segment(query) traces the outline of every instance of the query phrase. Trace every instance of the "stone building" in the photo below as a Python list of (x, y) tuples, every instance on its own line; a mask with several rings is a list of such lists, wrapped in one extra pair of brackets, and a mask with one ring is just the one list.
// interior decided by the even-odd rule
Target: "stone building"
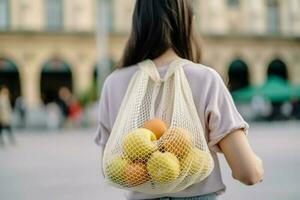
[[(99, 56), (97, 52), (96, 23), (99, 16), (97, 12), (97, 0), (0, 0), (0, 84), (5, 84), (10, 88), (13, 100), (20, 95), (24, 97), (27, 104), (31, 109), (39, 108), (43, 104), (55, 99), (59, 88), (63, 86), (69, 87), (74, 93), (79, 94), (83, 93), (90, 88), (95, 78), (95, 67)], [(217, 70), (228, 84), (231, 91), (251, 84), (262, 84), (269, 74), (276, 73), (283, 77), (293, 84), (300, 84), (300, 0), (194, 0), (196, 12), (197, 27), (200, 31), (203, 42), (203, 63)], [(109, 44), (108, 57), (115, 63), (120, 57), (130, 30), (132, 13), (135, 0), (109, 0), (108, 4), (109, 14)]]

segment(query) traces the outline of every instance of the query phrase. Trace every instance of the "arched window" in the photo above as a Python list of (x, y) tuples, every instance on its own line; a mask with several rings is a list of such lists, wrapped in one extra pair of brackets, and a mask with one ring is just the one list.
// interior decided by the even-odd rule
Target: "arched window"
[(45, 63), (42, 69), (41, 76), (41, 95), (42, 99), (45, 104), (59, 100), (58, 99), (58, 94), (60, 89), (64, 87), (68, 88), (71, 92), (73, 87), (72, 74), (70, 68), (70, 67), (67, 63), (62, 60), (58, 59), (51, 59)]
[(10, 60), (2, 58), (0, 58), (0, 86), (6, 86), (10, 92), (11, 103), (14, 105), (15, 101), (21, 94), (20, 79), (18, 69), (14, 62), (13, 62)]
[(247, 64), (243, 61), (239, 59), (238, 59), (236, 60), (235, 60), (230, 64), (228, 73), (229, 81), (229, 89), (230, 91), (234, 91), (240, 89), (249, 85), (249, 75), (248, 68)]
[(282, 60), (278, 59), (273, 59), (275, 60), (271, 61), (268, 67), (268, 71), (267, 72), (268, 76), (277, 76), (285, 80), (288, 80), (288, 75), (287, 68), (285, 64)]

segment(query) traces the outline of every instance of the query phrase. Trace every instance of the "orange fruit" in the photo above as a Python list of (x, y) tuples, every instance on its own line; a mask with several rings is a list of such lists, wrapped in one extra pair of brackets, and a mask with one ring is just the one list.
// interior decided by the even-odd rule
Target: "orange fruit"
[(126, 184), (130, 187), (134, 187), (142, 184), (148, 181), (149, 180), (149, 176), (147, 170), (146, 165), (142, 163), (131, 163), (133, 164), (129, 164), (125, 170), (124, 176)]
[(160, 119), (156, 118), (152, 118), (154, 119), (151, 119), (145, 122), (142, 127), (147, 129), (153, 132), (156, 136), (157, 140), (162, 136), (167, 129), (167, 124), (166, 126), (165, 122)]
[(164, 152), (166, 151), (174, 154), (180, 159), (185, 157), (190, 151), (193, 146), (192, 135), (186, 130), (182, 128), (176, 127), (172, 127), (165, 132), (159, 143), (159, 149)]

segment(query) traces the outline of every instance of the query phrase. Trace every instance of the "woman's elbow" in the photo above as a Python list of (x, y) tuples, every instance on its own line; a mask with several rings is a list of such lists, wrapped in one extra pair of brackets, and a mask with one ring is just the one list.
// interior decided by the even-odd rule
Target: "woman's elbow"
[(264, 172), (262, 164), (258, 164), (258, 165), (250, 170), (245, 170), (237, 175), (234, 175), (233, 173), (233, 178), (245, 184), (246, 185), (253, 185), (257, 183), (262, 181), (263, 176)]
[(262, 180), (261, 178), (263, 177), (260, 175), (243, 175), (239, 177), (233, 177), (237, 180), (245, 184), (246, 185), (250, 185), (248, 186), (254, 185)]

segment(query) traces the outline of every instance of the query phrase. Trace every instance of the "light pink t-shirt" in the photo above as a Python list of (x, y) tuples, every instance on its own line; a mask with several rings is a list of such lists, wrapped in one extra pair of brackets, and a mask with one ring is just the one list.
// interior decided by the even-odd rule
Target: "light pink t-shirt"
[[(205, 130), (206, 138), (208, 144), (215, 162), (215, 166), (211, 174), (202, 182), (195, 184), (180, 192), (176, 193), (161, 195), (149, 195), (137, 192), (126, 191), (126, 195), (127, 199), (147, 199), (163, 197), (187, 197), (203, 195), (215, 192), (218, 193), (225, 191), (225, 186), (222, 180), (218, 158), (216, 152), (221, 152), (217, 143), (223, 138), (234, 130), (239, 129), (243, 129), (247, 134), (248, 125), (243, 119), (237, 110), (230, 94), (223, 81), (217, 72), (210, 68), (200, 64), (190, 63), (182, 67), (183, 68), (192, 91), (193, 97), (202, 126)], [(96, 139), (96, 143), (100, 145), (105, 145), (109, 137), (109, 134), (112, 129), (113, 125), (118, 113), (119, 108), (124, 97), (130, 80), (133, 74), (138, 70), (138, 65), (132, 66), (116, 70), (107, 77), (104, 83), (99, 106), (99, 121)], [(165, 74), (169, 65), (156, 68), (162, 78)], [(160, 96), (157, 97), (159, 102)]]

